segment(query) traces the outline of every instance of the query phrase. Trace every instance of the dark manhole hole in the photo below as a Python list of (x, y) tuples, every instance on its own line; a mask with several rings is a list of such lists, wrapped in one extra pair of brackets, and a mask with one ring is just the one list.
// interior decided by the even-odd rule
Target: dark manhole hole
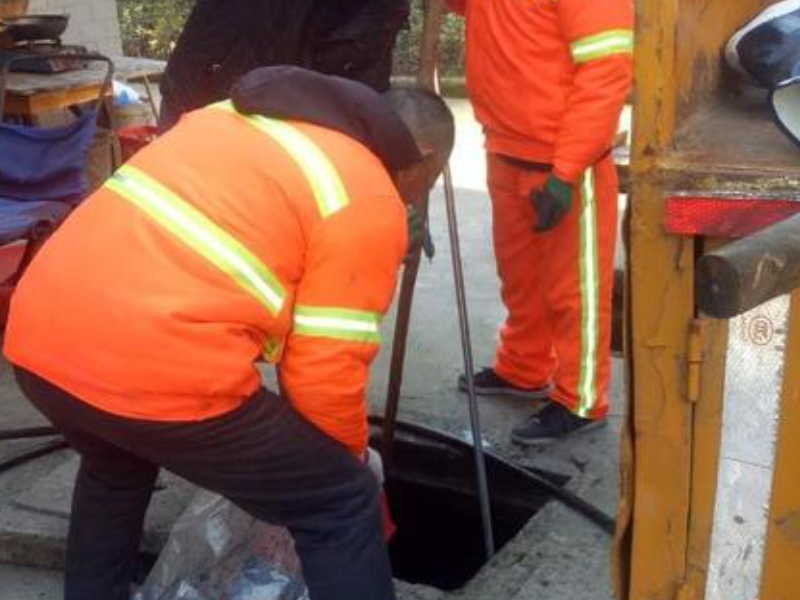
[[(409, 583), (426, 585), (449, 591), (461, 588), (476, 575), (485, 562), (480, 512), (474, 489), (474, 466), (472, 448), (461, 440), (420, 427), (400, 423), (398, 429), (392, 468), (388, 474), (386, 486), (393, 516), (398, 526), (398, 533), (390, 545), (390, 553), (395, 577)], [(487, 469), (492, 495), (492, 512), (496, 545), (498, 550), (511, 540), (522, 528), (552, 497), (543, 487), (521, 470), (491, 455), (487, 459)], [(565, 485), (569, 478), (558, 474), (537, 472), (559, 486)], [(373, 446), (380, 448), (380, 421), (376, 418), (373, 422)]]

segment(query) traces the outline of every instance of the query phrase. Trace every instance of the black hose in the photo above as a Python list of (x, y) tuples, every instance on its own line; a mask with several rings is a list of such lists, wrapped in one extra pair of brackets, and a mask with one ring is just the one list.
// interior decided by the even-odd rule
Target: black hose
[(54, 427), (38, 427), (36, 428), (29, 428), (5, 430), (0, 430), (0, 441), (25, 439), (58, 435), (59, 432)]
[(611, 535), (615, 534), (616, 524), (615, 519), (597, 507), (570, 491), (549, 481), (548, 479), (540, 475), (533, 469), (529, 467), (521, 467), (528, 475), (557, 499), (577, 512), (581, 514), (590, 520), (606, 532)]
[[(539, 474), (536, 469), (510, 462), (494, 452), (486, 450), (484, 455), (501, 464), (506, 468), (511, 469), (531, 480), (551, 493), (554, 498), (584, 516), (606, 532), (611, 535), (615, 534), (616, 523), (615, 519), (594, 505), (572, 492), (554, 483), (547, 478)], [(396, 425), (406, 431), (444, 443), (472, 446), (470, 442), (443, 431), (417, 424), (398, 421)], [(383, 424), (381, 418), (372, 416), (370, 422), (382, 428)]]
[(38, 448), (9, 459), (0, 463), (0, 474), (33, 460), (37, 459), (69, 447), (67, 442), (62, 439), (61, 440), (49, 443)]

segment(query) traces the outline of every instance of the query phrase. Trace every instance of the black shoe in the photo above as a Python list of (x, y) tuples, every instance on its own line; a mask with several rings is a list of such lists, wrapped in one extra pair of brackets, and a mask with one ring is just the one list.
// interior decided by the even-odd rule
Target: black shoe
[(528, 446), (544, 445), (552, 443), (574, 433), (590, 431), (606, 424), (606, 419), (596, 420), (586, 419), (579, 417), (557, 402), (551, 400), (542, 410), (528, 418), (523, 424), (513, 429), (511, 436), (512, 441), (518, 444)]
[[(550, 385), (538, 388), (525, 388), (516, 386), (497, 375), (493, 368), (486, 368), (475, 374), (474, 379), (476, 394), (484, 396), (502, 395), (511, 396), (523, 399), (534, 400), (547, 398), (552, 389)], [(463, 392), (468, 392), (466, 376), (462, 374), (458, 379), (458, 389)]]

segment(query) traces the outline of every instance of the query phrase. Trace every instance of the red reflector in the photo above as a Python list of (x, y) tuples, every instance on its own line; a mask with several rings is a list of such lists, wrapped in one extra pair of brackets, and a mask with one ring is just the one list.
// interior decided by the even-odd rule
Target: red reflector
[(748, 235), (781, 221), (800, 212), (800, 201), (791, 200), (723, 197), (675, 196), (667, 199), (666, 228), (670, 233), (688, 235), (702, 235), (716, 237), (740, 237)]

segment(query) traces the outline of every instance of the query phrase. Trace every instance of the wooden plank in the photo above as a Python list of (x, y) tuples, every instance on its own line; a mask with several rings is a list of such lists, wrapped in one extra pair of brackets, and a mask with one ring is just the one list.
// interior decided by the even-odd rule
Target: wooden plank
[[(684, 600), (703, 600), (705, 593), (714, 520), (721, 443), (726, 361), (729, 332), (728, 321), (702, 318), (698, 321), (703, 330), (703, 350), (700, 386), (700, 395), (693, 414), (691, 490), (687, 558), (687, 571)], [(706, 245), (717, 246), (724, 242), (714, 241)]]
[(658, 159), (671, 146), (674, 136), (677, 104), (675, 63), (676, 27), (681, 6), (679, 0), (639, 0), (638, 9), (636, 63), (637, 88), (634, 118), (635, 123), (631, 172), (633, 177), (630, 226), (631, 334), (633, 469), (633, 491), (622, 503), (632, 502), (633, 521), (630, 548), (630, 579), (626, 597), (632, 600), (673, 600), (684, 582), (686, 573), (690, 491), (692, 406), (686, 401), (687, 357), (690, 324), (693, 318), (692, 286), (693, 280), (694, 243), (692, 239), (668, 236), (663, 229), (665, 191), (658, 168)]
[(675, 149), (659, 160), (665, 179), (673, 189), (716, 192), (730, 190), (758, 195), (784, 191), (795, 193), (800, 179), (800, 149), (781, 132), (773, 121), (763, 98), (760, 94), (757, 98), (730, 98), (697, 109), (694, 114), (685, 119), (676, 137)]
[(101, 89), (101, 83), (77, 88), (27, 95), (6, 94), (5, 113), (32, 117), (56, 110), (63, 109), (74, 105), (93, 101), (97, 99)]
[(98, 68), (89, 68), (53, 74), (9, 73), (6, 80), (6, 91), (16, 95), (33, 95), (41, 93), (49, 93), (89, 87), (93, 86), (97, 87), (101, 85), (106, 75), (106, 70)]
[(787, 347), (780, 428), (769, 520), (769, 527), (765, 557), (765, 564), (760, 598), (764, 600), (795, 600), (800, 589), (800, 504), (800, 481), (797, 464), (800, 459), (800, 292), (795, 292), (792, 299), (791, 322)]
[(634, 130), (631, 171), (634, 176), (654, 171), (658, 168), (657, 161), (662, 152), (673, 143), (677, 103), (674, 92), (676, 85), (674, 66), (675, 28), (679, 8), (677, 0), (639, 0), (637, 4), (636, 86), (637, 90), (634, 108)]
[[(136, 57), (118, 56), (110, 56), (115, 68), (114, 75), (116, 80), (127, 81), (131, 81), (146, 78), (158, 79), (166, 70), (166, 61)], [(106, 65), (99, 63), (93, 63), (92, 68), (100, 69), (104, 71)]]
[(673, 600), (686, 575), (691, 474), (693, 409), (687, 398), (687, 351), (689, 343), (689, 326), (693, 316), (692, 288), (693, 284), (694, 239), (665, 235), (660, 224), (662, 212), (663, 190), (658, 184), (635, 182), (631, 229), (632, 325), (633, 402), (635, 469), (634, 513), (630, 599)]

